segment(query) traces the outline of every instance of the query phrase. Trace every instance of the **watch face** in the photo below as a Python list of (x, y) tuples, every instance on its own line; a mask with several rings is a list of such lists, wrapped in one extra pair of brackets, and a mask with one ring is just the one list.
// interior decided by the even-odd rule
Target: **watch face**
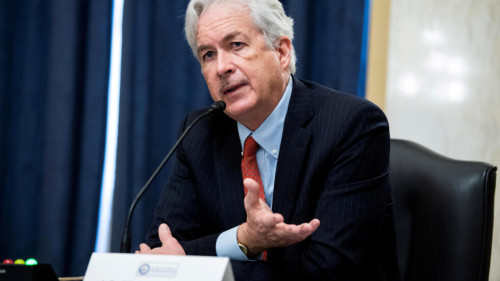
[(245, 255), (247, 256), (248, 254), (248, 248), (244, 245), (240, 243), (238, 243), (240, 249), (244, 254)]

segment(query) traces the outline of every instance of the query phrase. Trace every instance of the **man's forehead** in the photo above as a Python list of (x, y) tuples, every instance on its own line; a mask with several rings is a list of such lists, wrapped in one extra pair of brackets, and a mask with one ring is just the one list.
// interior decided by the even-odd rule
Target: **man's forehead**
[(232, 5), (227, 7), (221, 8), (217, 8), (221, 5), (214, 4), (206, 9), (200, 16), (198, 20), (197, 31), (200, 32), (200, 30), (213, 30), (222, 29), (228, 26), (236, 25), (244, 23), (251, 21), (250, 13), (248, 9), (241, 8), (241, 5), (236, 6)]
[(219, 10), (208, 10), (201, 15), (198, 22), (196, 39), (199, 45), (206, 43), (202, 41), (210, 41), (214, 40), (219, 41), (226, 41), (239, 36), (245, 36), (246, 34), (255, 32), (256, 28), (249, 14), (245, 11), (238, 9), (234, 13), (230, 13), (226, 10), (220, 13), (216, 12)]

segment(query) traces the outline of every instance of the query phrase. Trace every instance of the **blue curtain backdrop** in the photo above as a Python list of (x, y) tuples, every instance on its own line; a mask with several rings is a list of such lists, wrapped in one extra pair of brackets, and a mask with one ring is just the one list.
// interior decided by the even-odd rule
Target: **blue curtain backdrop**
[(104, 149), (112, 1), (98, 0), (0, 0), (0, 261), (7, 258), (36, 258), (41, 263), (51, 263), (59, 276), (83, 275), (94, 247), (97, 222)]
[[(133, 198), (163, 158), (175, 141), (179, 124), (186, 113), (193, 109), (207, 106), (212, 103), (198, 64), (192, 55), (183, 35), (184, 13), (188, 0), (154, 1), (126, 0), (124, 10), (122, 78), (117, 168), (113, 210), (112, 240), (112, 251), (118, 251), (125, 218)], [(359, 83), (364, 83), (364, 76), (360, 75), (362, 58), (363, 31), (365, 0), (290, 0), (282, 2), (287, 13), (295, 19), (295, 38), (294, 43), (298, 59), (297, 77), (313, 80), (335, 89), (363, 96), (364, 86), (357, 92)], [(144, 241), (144, 236), (152, 220), (153, 210), (171, 167), (170, 162), (145, 195), (137, 207), (131, 224), (132, 240), (132, 250), (137, 249), (139, 244)]]

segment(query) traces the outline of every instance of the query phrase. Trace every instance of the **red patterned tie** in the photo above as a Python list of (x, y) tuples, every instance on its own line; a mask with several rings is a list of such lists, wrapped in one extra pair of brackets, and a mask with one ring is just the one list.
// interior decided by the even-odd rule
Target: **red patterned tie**
[[(254, 180), (258, 183), (260, 188), (259, 197), (265, 203), (265, 194), (262, 181), (258, 167), (256, 159), (256, 153), (260, 145), (253, 139), (250, 135), (245, 141), (244, 146), (243, 156), (241, 164), (241, 167), (243, 179), (250, 178)], [(262, 260), (267, 260), (267, 251), (263, 251)], [(244, 187), (244, 193), (246, 197), (248, 191), (246, 187)]]

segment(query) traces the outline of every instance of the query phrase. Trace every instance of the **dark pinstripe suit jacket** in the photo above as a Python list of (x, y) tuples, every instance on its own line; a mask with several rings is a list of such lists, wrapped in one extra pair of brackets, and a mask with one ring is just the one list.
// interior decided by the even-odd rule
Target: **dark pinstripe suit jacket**
[[(286, 117), (276, 173), (273, 211), (282, 214), (287, 223), (299, 224), (317, 217), (321, 222), (319, 229), (305, 241), (285, 248), (275, 248), (268, 251), (268, 262), (232, 262), (236, 279), (259, 280), (398, 280), (396, 261), (392, 206), (388, 181), (389, 137), (387, 120), (381, 110), (368, 101), (351, 95), (340, 93), (311, 82), (294, 79), (294, 84), (288, 112)], [(177, 161), (172, 175), (161, 196), (147, 240), (152, 247), (159, 245), (157, 231), (159, 223), (166, 222), (187, 253), (194, 255), (216, 255), (215, 242), (220, 233), (245, 221), (246, 217), (243, 202), (244, 197), (240, 164), (241, 160), (241, 146), (238, 136), (236, 122), (222, 113), (207, 117), (199, 122), (185, 139), (177, 151)], [(201, 112), (194, 112), (186, 118), (183, 128)]]

